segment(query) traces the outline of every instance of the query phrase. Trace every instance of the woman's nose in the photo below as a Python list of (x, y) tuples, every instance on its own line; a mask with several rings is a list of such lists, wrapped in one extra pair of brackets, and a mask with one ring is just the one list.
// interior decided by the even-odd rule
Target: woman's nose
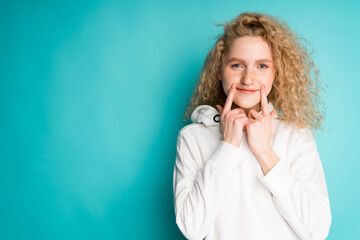
[(254, 80), (252, 72), (247, 69), (248, 70), (245, 70), (243, 75), (241, 81), (244, 85), (249, 85), (253, 84)]

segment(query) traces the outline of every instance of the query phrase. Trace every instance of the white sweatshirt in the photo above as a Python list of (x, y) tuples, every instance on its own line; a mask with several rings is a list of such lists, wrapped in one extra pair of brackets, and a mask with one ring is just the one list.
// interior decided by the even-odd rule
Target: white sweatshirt
[[(203, 105), (197, 107), (191, 115), (192, 123), (179, 131), (177, 142), (177, 151), (173, 177), (174, 205), (177, 225), (185, 237), (192, 240), (222, 240), (243, 239), (248, 240), (257, 239), (275, 240), (308, 239), (325, 239), (328, 235), (331, 223), (331, 213), (325, 177), (314, 137), (309, 129), (301, 129), (293, 124), (287, 124), (275, 117), (276, 132), (271, 144), (272, 148), (280, 159), (265, 177), (260, 165), (248, 146), (245, 131), (239, 148), (233, 145), (221, 140), (218, 111), (211, 106)], [(274, 109), (273, 104), (269, 102), (269, 113)]]

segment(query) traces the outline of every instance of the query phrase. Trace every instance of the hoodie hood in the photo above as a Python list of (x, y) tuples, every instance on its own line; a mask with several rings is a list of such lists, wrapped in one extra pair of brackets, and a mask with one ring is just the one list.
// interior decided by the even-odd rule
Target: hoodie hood
[[(191, 116), (191, 121), (194, 123), (201, 123), (208, 127), (215, 127), (219, 126), (220, 119), (220, 115), (218, 110), (215, 108), (209, 105), (201, 105), (197, 107), (196, 107)], [(269, 112), (271, 112), (274, 108), (273, 104), (269, 101), (268, 104)], [(274, 118), (277, 118), (277, 114), (275, 111), (275, 115)], [(261, 113), (262, 111), (258, 112)]]

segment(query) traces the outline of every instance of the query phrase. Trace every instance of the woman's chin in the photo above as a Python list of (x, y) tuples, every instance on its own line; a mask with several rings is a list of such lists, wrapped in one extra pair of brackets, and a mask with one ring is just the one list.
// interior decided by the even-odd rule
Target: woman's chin
[(243, 102), (234, 103), (239, 107), (244, 109), (248, 109), (252, 108), (258, 104), (258, 102), (249, 102), (241, 101)]

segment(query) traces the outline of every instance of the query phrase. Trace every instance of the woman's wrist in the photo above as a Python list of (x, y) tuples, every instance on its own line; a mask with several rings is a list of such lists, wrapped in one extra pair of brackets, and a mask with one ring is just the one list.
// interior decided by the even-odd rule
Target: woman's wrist
[(241, 141), (239, 142), (235, 141), (227, 140), (223, 138), (223, 142), (224, 141), (237, 147), (240, 147)]
[(273, 150), (274, 149), (270, 148), (268, 149), (255, 155), (259, 162), (263, 171), (264, 175), (266, 175), (276, 164), (280, 159), (277, 155)]

